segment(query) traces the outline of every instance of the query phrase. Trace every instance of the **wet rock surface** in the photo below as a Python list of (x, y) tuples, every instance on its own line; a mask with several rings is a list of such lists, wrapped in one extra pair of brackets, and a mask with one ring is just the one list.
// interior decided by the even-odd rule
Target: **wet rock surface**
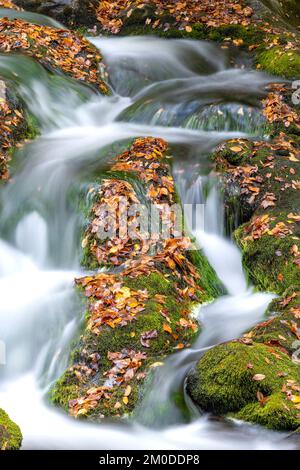
[(94, 26), (96, 22), (95, 7), (99, 2), (94, 0), (50, 0), (46, 1), (42, 0), (17, 0), (15, 3), (19, 6), (27, 10), (50, 16), (66, 25), (73, 26), (86, 26), (90, 27)]

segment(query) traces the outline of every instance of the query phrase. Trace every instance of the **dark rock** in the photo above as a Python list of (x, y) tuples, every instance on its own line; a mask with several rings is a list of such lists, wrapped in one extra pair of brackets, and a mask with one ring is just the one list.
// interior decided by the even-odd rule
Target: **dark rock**
[(300, 2), (297, 0), (286, 0), (282, 1), (278, 0), (262, 0), (260, 1), (272, 11), (276, 13), (283, 21), (293, 26), (300, 27)]
[(95, 9), (98, 4), (98, 0), (23, 0), (16, 0), (15, 4), (27, 10), (46, 15), (52, 17), (68, 26), (84, 26), (91, 27), (95, 25), (96, 21)]

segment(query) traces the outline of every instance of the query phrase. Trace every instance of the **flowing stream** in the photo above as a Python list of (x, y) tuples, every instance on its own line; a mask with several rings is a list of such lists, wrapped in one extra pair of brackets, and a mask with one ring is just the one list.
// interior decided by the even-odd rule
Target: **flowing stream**
[[(213, 170), (209, 155), (218, 143), (231, 137), (245, 135), (266, 135), (265, 124), (258, 108), (258, 100), (270, 78), (246, 68), (236, 67), (245, 59), (228, 50), (223, 50), (211, 44), (186, 40), (163, 40), (148, 37), (98, 38), (92, 40), (103, 53), (110, 79), (112, 95), (104, 98), (89, 88), (64, 77), (54, 77), (28, 57), (0, 56), (0, 74), (11, 81), (41, 126), (41, 136), (18, 152), (15, 160), (12, 182), (1, 188), (0, 255), (0, 332), (1, 348), (6, 350), (6, 362), (0, 366), (0, 404), (21, 427), (24, 436), (23, 449), (168, 449), (259, 449), (292, 448), (296, 445), (288, 436), (236, 421), (217, 419), (199, 411), (184, 394), (184, 377), (204, 350), (216, 344), (236, 337), (260, 320), (273, 295), (255, 292), (244, 277), (239, 250), (224, 234), (224, 216), (222, 212), (222, 192)], [(73, 288), (74, 277), (82, 274), (80, 266), (80, 233), (85, 219), (77, 207), (80, 199), (89, 205), (88, 189), (93, 181), (93, 175), (104, 167), (108, 157), (120, 151), (134, 136), (151, 136), (163, 137), (169, 142), (174, 159), (174, 178), (184, 203), (205, 204), (205, 224), (191, 228), (226, 289), (227, 294), (193, 312), (202, 323), (202, 333), (192, 348), (169, 357), (163, 366), (158, 368), (151, 387), (132, 420), (116, 424), (105, 422), (95, 425), (71, 419), (47, 402), (47, 391), (67, 366), (71, 343), (80, 327), (84, 309)], [(175, 397), (180, 395), (182, 403), (180, 407)]]

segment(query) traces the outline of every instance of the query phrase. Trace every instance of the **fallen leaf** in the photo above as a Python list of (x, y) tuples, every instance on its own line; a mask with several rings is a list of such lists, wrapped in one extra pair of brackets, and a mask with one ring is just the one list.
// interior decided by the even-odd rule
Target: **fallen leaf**
[(253, 380), (256, 381), (261, 381), (265, 379), (266, 377), (265, 375), (261, 374), (256, 374), (253, 376)]

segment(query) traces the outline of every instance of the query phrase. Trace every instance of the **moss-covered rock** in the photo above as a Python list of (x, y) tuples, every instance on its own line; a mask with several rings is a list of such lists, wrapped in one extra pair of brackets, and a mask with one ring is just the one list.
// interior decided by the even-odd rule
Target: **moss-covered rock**
[(282, 295), (284, 296), (275, 299), (270, 305), (267, 312), (267, 320), (255, 326), (250, 333), (252, 340), (269, 345), (275, 345), (285, 351), (291, 356), (298, 350), (297, 319), (299, 314), (300, 298), (300, 292), (299, 287), (291, 287)]
[[(0, 53), (6, 53), (19, 52), (30, 56), (52, 71), (59, 73), (65, 73), (73, 78), (94, 86), (103, 94), (108, 94), (108, 88), (106, 84), (102, 79), (100, 68), (102, 58), (99, 52), (95, 47), (79, 34), (67, 30), (54, 28), (47, 26), (36, 25), (20, 19), (10, 20), (6, 18), (0, 18)], [(22, 40), (19, 40), (21, 35)]]
[(14, 422), (10, 420), (9, 416), (0, 408), (0, 450), (16, 450), (20, 449), (22, 442), (22, 435), (20, 429)]
[(279, 430), (299, 430), (300, 377), (299, 358), (300, 278), (299, 274), (300, 258), (299, 243), (300, 239), (299, 188), (299, 142), (297, 135), (300, 128), (299, 112), (288, 103), (286, 88), (276, 84), (273, 91), (263, 101), (263, 111), (268, 122), (273, 139), (268, 142), (260, 142), (237, 139), (222, 144), (214, 156), (216, 164), (224, 179), (225, 201), (228, 213), (232, 213), (238, 198), (239, 212), (235, 220), (234, 237), (243, 252), (243, 264), (251, 282), (260, 290), (275, 292), (280, 295), (269, 307), (266, 320), (247, 332), (241, 339), (217, 346), (203, 355), (188, 378), (188, 390), (195, 402), (204, 410), (229, 417), (233, 417)]
[[(171, 231), (166, 240), (162, 233), (152, 233), (150, 238), (143, 239), (140, 231), (136, 240), (133, 235), (122, 238), (117, 233), (114, 237), (98, 238), (98, 228), (105, 223), (103, 206), (113, 208), (119, 213), (118, 197), (125, 198), (130, 203), (144, 202), (132, 183), (133, 173), (144, 186), (142, 192), (147, 204), (171, 206), (177, 199), (166, 154), (168, 145), (162, 139), (142, 138), (134, 141), (130, 148), (116, 158), (110, 170), (110, 178), (102, 180), (90, 213), (90, 222), (84, 235), (83, 244), (85, 252), (84, 263), (88, 263), (88, 268), (103, 266), (107, 267), (116, 266), (118, 271), (94, 274), (76, 282), (89, 301), (82, 331), (71, 356), (71, 365), (51, 390), (51, 400), (74, 416), (84, 416), (96, 421), (106, 416), (119, 418), (132, 412), (143, 395), (145, 380), (150, 377), (154, 366), (159, 365), (168, 354), (189, 346), (197, 334), (199, 327), (190, 315), (194, 306), (200, 302), (209, 301), (221, 292), (222, 288), (214, 272), (201, 252), (194, 249), (188, 237), (175, 238), (172, 229), (177, 217), (171, 218), (170, 227), (163, 211), (161, 216)], [(132, 215), (129, 223), (138, 222)]]

